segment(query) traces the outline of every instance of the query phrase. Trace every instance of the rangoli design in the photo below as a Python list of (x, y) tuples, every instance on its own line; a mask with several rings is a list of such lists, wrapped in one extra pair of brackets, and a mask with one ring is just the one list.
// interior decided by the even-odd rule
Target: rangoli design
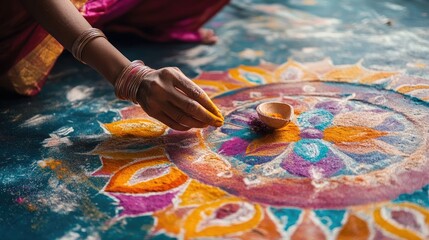
[[(428, 80), (410, 77), (396, 72), (372, 71), (359, 65), (335, 66), (328, 59), (319, 62), (299, 63), (291, 60), (280, 66), (266, 63), (259, 66), (241, 66), (225, 72), (204, 72), (194, 80), (210, 94), (225, 116), (225, 126), (185, 132), (173, 131), (149, 117), (137, 106), (121, 109), (122, 120), (102, 126), (113, 136), (99, 145), (91, 152), (100, 156), (103, 165), (91, 176), (105, 177), (109, 180), (100, 192), (113, 198), (118, 204), (118, 219), (147, 215), (155, 219), (150, 231), (151, 236), (165, 235), (179, 239), (218, 238), (243, 239), (278, 239), (282, 238), (301, 239), (373, 239), (429, 239), (428, 183), (429, 161), (428, 153), (429, 89)], [(293, 122), (277, 131), (265, 133), (255, 132), (251, 125), (257, 104), (269, 101), (283, 101), (295, 107)]]

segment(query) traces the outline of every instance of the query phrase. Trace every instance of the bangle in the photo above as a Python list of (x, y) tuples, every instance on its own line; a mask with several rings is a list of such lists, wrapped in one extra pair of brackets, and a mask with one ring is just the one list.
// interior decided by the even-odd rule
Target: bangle
[(151, 72), (154, 71), (153, 69), (147, 66), (139, 66), (139, 71), (136, 75), (136, 78), (132, 80), (132, 85), (129, 90), (130, 98), (130, 99), (132, 102), (137, 104), (138, 103), (137, 98), (139, 88), (146, 75)]
[(88, 43), (92, 40), (99, 37), (103, 37), (103, 38), (107, 39), (103, 32), (100, 30), (96, 28), (91, 28), (81, 33), (81, 34), (74, 42), (72, 46), (72, 51), (71, 51), (74, 57), (81, 62), (85, 64), (86, 63), (82, 61), (82, 54), (83, 50)]
[(118, 98), (124, 100), (129, 100), (137, 104), (137, 96), (140, 85), (146, 75), (154, 70), (147, 66), (145, 66), (143, 62), (139, 60), (135, 60), (131, 64), (124, 68), (117, 79), (115, 83), (115, 93)]
[(130, 73), (140, 65), (144, 66), (143, 62), (139, 60), (138, 60), (131, 62), (131, 64), (124, 68), (116, 80), (115, 85), (115, 93), (118, 98), (123, 100), (127, 100), (129, 99), (129, 95), (127, 91), (128, 88), (129, 90), (130, 79), (129, 79), (131, 74)]

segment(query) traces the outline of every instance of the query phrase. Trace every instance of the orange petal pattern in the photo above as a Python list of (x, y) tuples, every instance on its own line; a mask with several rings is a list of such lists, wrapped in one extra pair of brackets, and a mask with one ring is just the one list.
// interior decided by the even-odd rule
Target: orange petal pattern
[(277, 82), (280, 82), (290, 80), (299, 80), (306, 81), (313, 80), (317, 80), (320, 78), (316, 75), (318, 74), (313, 73), (305, 66), (293, 60), (289, 59), (287, 62), (282, 65), (279, 66), (274, 72), (274, 77)]
[[(188, 180), (188, 176), (181, 171), (176, 167), (171, 166), (171, 162), (164, 158), (159, 159), (155, 159), (147, 161), (143, 161), (135, 163), (120, 170), (111, 178), (104, 191), (111, 192), (134, 193), (139, 193), (162, 192), (175, 188), (183, 184)], [(141, 171), (150, 168), (156, 168), (159, 167), (168, 167), (168, 171), (167, 173), (148, 180), (135, 183), (131, 183), (133, 177)]]
[(360, 218), (355, 215), (351, 214), (348, 218), (346, 223), (344, 225), (340, 231), (338, 235), (338, 240), (346, 240), (350, 239), (359, 240), (366, 240), (368, 239), (370, 235), (370, 231), (368, 226), (366, 222)]
[(216, 187), (206, 185), (195, 180), (191, 180), (185, 191), (181, 194), (180, 198), (180, 202), (179, 206), (183, 207), (192, 206), (197, 206), (209, 202), (217, 200), (227, 195), (227, 193), (220, 189)]
[(333, 126), (325, 129), (324, 134), (324, 140), (335, 143), (348, 142), (359, 142), (367, 140), (381, 137), (387, 135), (387, 133), (379, 131), (369, 128), (357, 126), (352, 127), (344, 126)]
[[(256, 156), (272, 156), (280, 154), (285, 148), (289, 143), (299, 141), (300, 139), (299, 133), (300, 131), (297, 125), (292, 122), (280, 129), (278, 129), (273, 133), (257, 139), (253, 140), (249, 145), (246, 150), (246, 154)], [(270, 148), (266, 150), (266, 146), (270, 146)]]
[(399, 207), (405, 210), (409, 210), (417, 212), (421, 216), (423, 220), (423, 227), (426, 227), (426, 233), (421, 233), (414, 231), (410, 229), (405, 226), (402, 226), (396, 222), (394, 223), (389, 219), (384, 217), (387, 214), (382, 214), (383, 207), (377, 208), (374, 212), (373, 215), (375, 223), (383, 229), (391, 234), (392, 234), (403, 239), (418, 240), (428, 239), (429, 235), (428, 233), (429, 227), (429, 211), (426, 209), (418, 205), (410, 203), (399, 203), (401, 204), (396, 204), (388, 206), (383, 206), (386, 207)]
[(291, 237), (291, 240), (316, 239), (321, 240), (326, 239), (326, 237), (320, 226), (317, 225), (312, 219), (310, 210), (305, 210), (304, 214), (303, 214), (301, 223), (299, 225), (294, 232)]
[(244, 76), (243, 77), (243, 73), (248, 73), (253, 74), (263, 79), (264, 83), (273, 83), (274, 81), (273, 77), (271, 73), (263, 69), (258, 67), (244, 66), (239, 66), (238, 68), (230, 69), (229, 72), (230, 76), (234, 79), (249, 85), (249, 86), (256, 85), (258, 85), (257, 84), (250, 81)]
[[(186, 237), (191, 238), (201, 238), (220, 237), (238, 232), (247, 231), (257, 226), (263, 218), (263, 210), (261, 206), (242, 201), (238, 198), (227, 198), (218, 200), (218, 201), (202, 205), (193, 210), (188, 216), (184, 224), (184, 228), (186, 229)], [(217, 217), (213, 217), (216, 213), (216, 211), (229, 204), (235, 204), (239, 205), (239, 209), (246, 207), (248, 210), (243, 212), (244, 215), (238, 218), (233, 218), (229, 224), (220, 224), (216, 221)]]
[(116, 122), (110, 123), (104, 125), (105, 127), (112, 135), (120, 137), (157, 137), (163, 135), (167, 127), (165, 125), (146, 119), (127, 119), (121, 120)]

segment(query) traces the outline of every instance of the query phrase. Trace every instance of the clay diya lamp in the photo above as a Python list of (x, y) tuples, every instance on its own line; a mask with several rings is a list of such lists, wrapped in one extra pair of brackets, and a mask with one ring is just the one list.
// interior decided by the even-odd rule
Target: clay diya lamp
[(260, 104), (259, 104), (256, 109), (257, 112), (260, 120), (268, 126), (272, 128), (277, 129), (283, 127), (288, 124), (291, 120), (293, 113), (293, 107), (290, 105), (285, 103), (279, 102), (268, 102)]

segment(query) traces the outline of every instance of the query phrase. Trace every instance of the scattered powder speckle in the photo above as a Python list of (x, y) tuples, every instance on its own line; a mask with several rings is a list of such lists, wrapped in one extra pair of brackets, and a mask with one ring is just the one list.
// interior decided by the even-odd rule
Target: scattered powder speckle
[(44, 115), (38, 114), (27, 120), (22, 124), (19, 126), (24, 127), (33, 127), (39, 125), (40, 125), (53, 118), (53, 116), (51, 115)]
[(38, 207), (47, 207), (51, 209), (51, 211), (62, 214), (66, 214), (75, 211), (79, 204), (79, 196), (74, 193), (68, 189), (66, 185), (62, 183), (55, 177), (51, 177), (49, 180), (49, 184), (51, 191), (39, 193), (37, 197), (38, 199), (37, 203)]
[(77, 86), (73, 88), (67, 93), (67, 99), (72, 102), (82, 100), (86, 98), (90, 97), (93, 92), (94, 88), (92, 88), (85, 86)]
[(265, 51), (261, 51), (250, 49), (245, 49), (239, 53), (239, 57), (243, 59), (254, 60), (260, 57), (263, 57), (265, 53), (263, 52)]
[(55, 134), (50, 134), (50, 137), (44, 140), (43, 139), (42, 145), (43, 143), (43, 147), (55, 147), (64, 144), (68, 146), (70, 146), (73, 144), (68, 137), (61, 137)]
[(62, 127), (60, 128), (54, 132), (56, 134), (62, 136), (66, 136), (71, 133), (74, 132), (74, 128), (72, 127)]

